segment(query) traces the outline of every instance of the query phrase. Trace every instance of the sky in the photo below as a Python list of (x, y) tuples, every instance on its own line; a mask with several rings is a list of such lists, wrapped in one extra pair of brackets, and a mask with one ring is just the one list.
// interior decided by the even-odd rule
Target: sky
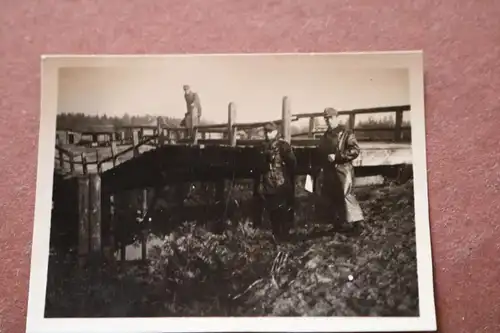
[(81, 67), (61, 68), (59, 77), (58, 113), (80, 113), (119, 116), (124, 114), (166, 116), (182, 118), (186, 110), (182, 86), (188, 84), (200, 95), (204, 120), (220, 123), (227, 122), (228, 102), (235, 102), (237, 109), (237, 122), (248, 122), (280, 119), (282, 98), (286, 95), (290, 98), (292, 113), (306, 113), (321, 112), (326, 106), (341, 110), (410, 104), (409, 77), (407, 69), (361, 68), (341, 68), (332, 58), (311, 56), (299, 57), (267, 56), (233, 57), (228, 56), (214, 57), (191, 57), (171, 58), (160, 64), (129, 67)]

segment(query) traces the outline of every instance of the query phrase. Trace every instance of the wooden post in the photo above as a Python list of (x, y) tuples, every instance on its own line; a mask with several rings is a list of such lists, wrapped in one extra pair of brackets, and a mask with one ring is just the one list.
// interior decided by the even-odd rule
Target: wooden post
[(192, 143), (196, 145), (198, 142), (198, 128), (196, 127), (195, 126), (192, 130), (192, 135), (191, 140), (192, 138)]
[[(142, 227), (141, 252), (141, 256), (142, 260), (146, 260), (147, 258), (147, 223), (149, 221), (143, 220), (142, 223)], [(148, 190), (144, 188), (142, 195), (142, 215), (144, 219), (148, 208)]]
[(70, 169), (71, 173), (74, 173), (75, 171), (75, 167), (74, 158), (73, 154), (71, 154), (69, 155), (69, 159)]
[(139, 150), (138, 146), (139, 142), (139, 133), (137, 131), (133, 131), (133, 143), (132, 143), (134, 148), (133, 149), (133, 156), (135, 157), (139, 155)]
[(229, 145), (234, 146), (236, 145), (236, 134), (234, 126), (234, 124), (236, 117), (236, 106), (232, 101), (228, 106), (228, 128), (227, 126), (228, 135)]
[(96, 149), (96, 159), (97, 171), (98, 173), (102, 173), (102, 164), (99, 163), (99, 151), (100, 150)]
[(110, 195), (109, 198), (109, 210), (110, 208), (109, 217), (109, 236), (110, 260), (114, 261), (116, 248), (115, 237), (115, 204), (114, 195)]
[(91, 242), (90, 246), (92, 254), (97, 257), (101, 255), (102, 247), (102, 235), (101, 229), (102, 225), (101, 220), (101, 179), (99, 174), (89, 174), (90, 182), (90, 222)]
[(235, 147), (237, 143), (237, 136), (238, 128), (235, 124), (233, 127), (233, 134), (231, 143), (230, 143), (232, 147)]
[(78, 249), (79, 263), (82, 265), (85, 261), (86, 257), (89, 253), (90, 241), (89, 232), (90, 234), (89, 225), (89, 178), (86, 176), (80, 176), (78, 179), (78, 243)]
[(349, 115), (348, 124), (348, 128), (352, 130), (354, 129), (355, 125), (355, 118), (356, 114), (354, 113), (350, 113)]
[(117, 147), (115, 142), (112, 142), (110, 147), (112, 160), (113, 167), (117, 166), (116, 165), (116, 161)]
[(144, 138), (144, 128), (141, 127), (139, 130), (139, 140), (143, 140)]
[(58, 150), (59, 160), (59, 165), (62, 171), (63, 169), (64, 171), (64, 155), (62, 150), (60, 149)]
[(163, 118), (159, 117), (157, 119), (157, 137), (158, 135), (157, 144), (159, 146), (163, 146), (164, 144), (164, 133), (162, 125), (162, 119)]
[(403, 116), (403, 111), (399, 110), (397, 111), (396, 112), (395, 124), (394, 141), (398, 142), (401, 141), (402, 126)]
[(284, 140), (289, 143), (291, 142), (291, 112), (290, 101), (289, 97), (285, 96), (284, 98), (283, 96), (282, 107), (282, 135)]
[(82, 167), (83, 173), (85, 176), (88, 172), (87, 165), (87, 161), (85, 152), (83, 152), (81, 153)]
[(309, 120), (309, 125), (308, 136), (309, 138), (313, 138), (314, 137), (315, 123), (315, 117), (310, 117)]

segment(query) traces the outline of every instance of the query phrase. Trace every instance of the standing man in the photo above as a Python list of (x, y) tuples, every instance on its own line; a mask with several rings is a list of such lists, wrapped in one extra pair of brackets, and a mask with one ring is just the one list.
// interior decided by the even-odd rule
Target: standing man
[(264, 202), (264, 206), (268, 213), (271, 222), (273, 234), (276, 240), (285, 240), (293, 223), (293, 214), (292, 216), (293, 202), (291, 196), (293, 189), (294, 183), (292, 179), (296, 165), (296, 158), (289, 143), (280, 137), (278, 137), (278, 131), (275, 123), (267, 123), (264, 127), (265, 140), (264, 147), (264, 159), (265, 167), (262, 179), (262, 191)]
[(200, 121), (202, 112), (200, 100), (199, 95), (195, 92), (192, 91), (189, 85), (184, 85), (183, 87), (184, 93), (184, 97), (186, 102), (187, 110), (185, 117), (183, 121), (183, 125), (187, 127), (191, 127), (191, 120), (193, 120), (193, 126), (199, 125)]
[(327, 129), (320, 141), (318, 149), (318, 161), (323, 173), (323, 179), (320, 185), (320, 194), (324, 205), (325, 213), (334, 220), (334, 224), (338, 229), (355, 232), (359, 232), (359, 224), (364, 218), (361, 208), (353, 193), (354, 173), (354, 169), (352, 162), (360, 155), (360, 148), (353, 132), (339, 124), (338, 115), (337, 111), (331, 107), (324, 110), (324, 118), (327, 125)]

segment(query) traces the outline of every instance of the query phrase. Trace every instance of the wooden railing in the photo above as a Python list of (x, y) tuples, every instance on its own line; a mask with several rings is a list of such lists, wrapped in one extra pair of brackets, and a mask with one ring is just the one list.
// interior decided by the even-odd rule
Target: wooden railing
[[(238, 139), (238, 131), (259, 128), (263, 127), (269, 121), (263, 122), (240, 123), (236, 122), (236, 103), (228, 103), (228, 123), (191, 125), (195, 123), (194, 114), (190, 122), (191, 127), (169, 127), (162, 124), (159, 117), (156, 126), (124, 126), (115, 130), (132, 132), (132, 139), (131, 146), (124, 150), (118, 151), (116, 142), (111, 142), (109, 156), (101, 159), (102, 150), (96, 149), (95, 154), (95, 160), (89, 161), (86, 152), (76, 154), (56, 145), (56, 160), (62, 170), (68, 162), (70, 173), (75, 172), (75, 165), (82, 165), (83, 174), (87, 174), (89, 165), (97, 165), (97, 172), (102, 172), (103, 165), (110, 162), (114, 168), (118, 164), (119, 158), (132, 152), (132, 158), (140, 153), (140, 147), (146, 145), (157, 147), (166, 144), (197, 144), (228, 145), (232, 146), (241, 145), (254, 145), (262, 140), (248, 139)], [(393, 132), (393, 141), (398, 142), (402, 140), (402, 132), (409, 129), (409, 126), (403, 126), (403, 112), (410, 111), (410, 105), (383, 107), (364, 109), (358, 109), (337, 112), (341, 116), (348, 115), (347, 127), (357, 131), (369, 132), (373, 131), (384, 132)], [(282, 101), (282, 118), (271, 121), (279, 126), (284, 139), (294, 145), (306, 146), (316, 144), (315, 135), (323, 132), (316, 130), (315, 119), (323, 117), (323, 113), (302, 113), (292, 114), (289, 98), (285, 96)], [(356, 115), (363, 114), (375, 114), (378, 113), (395, 113), (395, 127), (356, 128)], [(291, 134), (291, 123), (302, 119), (309, 119), (308, 132)], [(206, 136), (211, 133), (223, 134), (223, 139), (211, 139)], [(146, 130), (152, 130), (154, 134), (148, 135), (144, 134)]]
[(118, 163), (119, 158), (132, 152), (134, 158), (140, 154), (140, 147), (148, 145), (157, 146), (152, 144), (157, 137), (148, 137), (141, 141), (134, 144), (130, 147), (121, 151), (118, 151), (116, 143), (112, 142), (109, 148), (110, 152), (110, 156), (101, 159), (99, 152), (103, 153), (103, 150), (95, 149), (95, 159), (90, 162), (87, 158), (89, 152), (74, 153), (56, 144), (56, 154), (55, 158), (61, 170), (65, 170), (65, 163), (69, 164), (69, 172), (73, 174), (76, 170), (76, 165), (81, 165), (83, 174), (89, 174), (89, 166), (96, 166), (98, 174), (102, 172), (103, 165), (106, 163), (112, 163), (114, 168)]

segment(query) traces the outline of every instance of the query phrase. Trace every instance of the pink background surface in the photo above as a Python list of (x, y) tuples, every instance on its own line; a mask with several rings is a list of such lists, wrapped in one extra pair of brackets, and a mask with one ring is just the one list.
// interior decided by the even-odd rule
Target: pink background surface
[(315, 52), (408, 50), (424, 49), (429, 190), (434, 270), (439, 332), (449, 333), (500, 332), (500, 149), (500, 2), (496, 0), (466, 1), (360, 0), (246, 1), (240, 0), (156, 1), (90, 0), (52, 1), (2, 0), (0, 14), (0, 220), (0, 332), (24, 333), (25, 325), (35, 193), (36, 167), (40, 105), (40, 54), (165, 53)]

